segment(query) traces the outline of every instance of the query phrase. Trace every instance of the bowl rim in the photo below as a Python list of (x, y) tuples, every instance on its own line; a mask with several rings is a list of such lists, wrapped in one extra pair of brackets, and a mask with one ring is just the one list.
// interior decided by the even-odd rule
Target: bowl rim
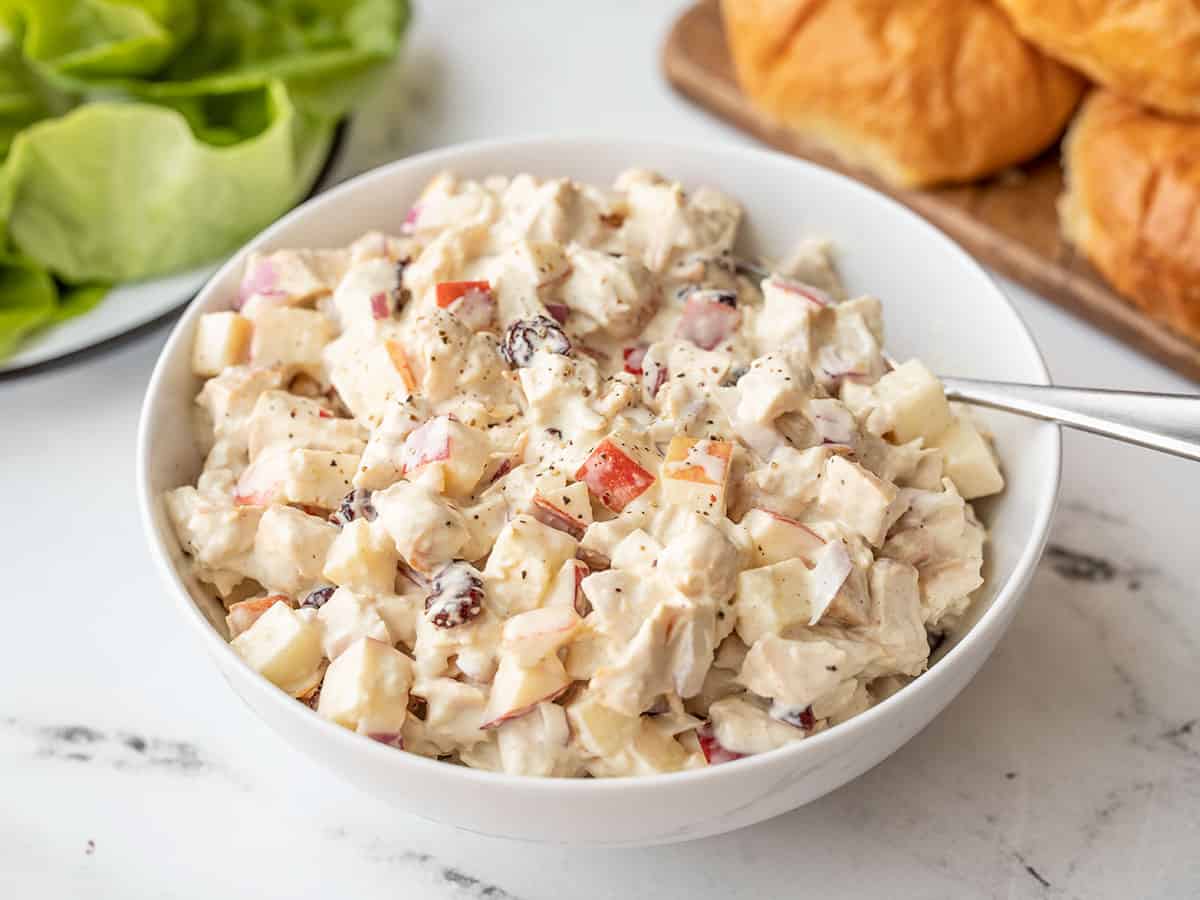
[[(239, 247), (193, 298), (173, 328), (156, 361), (140, 412), (136, 443), (136, 477), (141, 523), (153, 557), (180, 614), (199, 635), (216, 665), (221, 654), (267, 702), (291, 711), (300, 728), (311, 728), (342, 747), (346, 755), (373, 754), (382, 764), (411, 768), (411, 774), (463, 779), (493, 788), (588, 794), (639, 787), (673, 786), (737, 777), (754, 769), (799, 762), (830, 742), (855, 740), (869, 733), (875, 722), (955, 676), (956, 671), (971, 664), (973, 651), (1019, 602), (1046, 544), (1060, 489), (1062, 446), (1060, 427), (1041, 421), (1034, 425), (1051, 439), (1045, 476), (1028, 537), (1007, 582), (1000, 586), (990, 607), (939, 661), (914, 681), (861, 714), (809, 738), (725, 764), (677, 772), (597, 778), (555, 778), (501, 773), (452, 764), (377, 744), (325, 718), (276, 687), (247, 664), (209, 622), (177, 572), (154, 512), (159, 499), (151, 495), (149, 451), (156, 424), (150, 419), (164, 383), (169, 360), (186, 351), (182, 346), (216, 285), (243, 262), (246, 256), (297, 220), (336, 206), (343, 196), (374, 181), (386, 182), (401, 170), (439, 163), (449, 168), (465, 157), (521, 149), (533, 152), (556, 144), (566, 148), (600, 144), (629, 151), (686, 156), (698, 148), (674, 141), (575, 134), (493, 138), (459, 143), (409, 156), (369, 170), (304, 202)], [(1042, 352), (1022, 315), (989, 272), (941, 230), (899, 202), (851, 178), (811, 162), (766, 149), (722, 144), (700, 148), (703, 154), (744, 162), (782, 163), (833, 183), (838, 189), (891, 208), (926, 240), (984, 279), (995, 301), (1005, 305), (1016, 323), (1021, 341), (1036, 363), (1039, 377), (1035, 383), (1052, 383)], [(974, 676), (973, 672), (958, 688), (951, 687), (951, 700)]]

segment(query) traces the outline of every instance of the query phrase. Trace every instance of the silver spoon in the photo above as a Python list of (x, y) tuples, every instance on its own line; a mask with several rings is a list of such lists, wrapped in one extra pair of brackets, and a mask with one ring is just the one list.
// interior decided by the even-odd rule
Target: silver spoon
[(1200, 395), (1174, 394), (1034, 385), (939, 376), (948, 399), (1020, 414), (1182, 457), (1200, 461)]
[[(1174, 394), (1034, 385), (939, 376), (948, 399), (1024, 415), (1200, 462), (1200, 395)], [(761, 279), (771, 274), (764, 266), (738, 259), (737, 266), (742, 273)], [(896, 362), (885, 353), (885, 361), (894, 369)]]

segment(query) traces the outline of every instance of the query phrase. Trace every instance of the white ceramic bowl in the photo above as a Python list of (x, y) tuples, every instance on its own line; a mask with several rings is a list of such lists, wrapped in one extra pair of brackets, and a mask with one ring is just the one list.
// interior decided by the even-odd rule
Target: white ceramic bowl
[(930, 671), (893, 697), (847, 723), (786, 748), (703, 770), (643, 778), (559, 780), (509, 776), (473, 770), (396, 751), (344, 730), (279, 691), (240, 660), (209, 622), (221, 612), (187, 573), (161, 501), (164, 490), (193, 481), (202, 463), (190, 434), (190, 411), (199, 383), (188, 368), (193, 330), (200, 314), (231, 306), (244, 258), (250, 250), (344, 245), (369, 228), (397, 231), (406, 211), (430, 176), (448, 167), (468, 176), (525, 172), (609, 184), (618, 172), (633, 165), (657, 169), (689, 186), (713, 185), (741, 200), (748, 214), (742, 241), (745, 252), (781, 256), (802, 235), (824, 235), (834, 240), (840, 267), (852, 291), (875, 293), (884, 300), (889, 349), (897, 356), (919, 355), (934, 371), (1047, 384), (1049, 377), (1034, 341), (1009, 302), (979, 266), (932, 226), (882, 195), (822, 168), (776, 154), (741, 148), (702, 148), (636, 141), (579, 138), (508, 140), (465, 145), (414, 157), (372, 171), (299, 207), (247, 245), (210, 281), (178, 323), (157, 364), (144, 403), (137, 453), (141, 510), (149, 544), (185, 626), (203, 643), (235, 691), (286, 740), (372, 794), (416, 815), (488, 834), (555, 843), (618, 846), (650, 845), (697, 838), (746, 826), (810, 802), (875, 766), (921, 730), (970, 681), (1008, 627), (1044, 545), (1058, 487), (1061, 441), (1056, 427), (1016, 417), (988, 416), (1009, 483), (1005, 493), (979, 505), (991, 532), (985, 581), (963, 631), (945, 643)]

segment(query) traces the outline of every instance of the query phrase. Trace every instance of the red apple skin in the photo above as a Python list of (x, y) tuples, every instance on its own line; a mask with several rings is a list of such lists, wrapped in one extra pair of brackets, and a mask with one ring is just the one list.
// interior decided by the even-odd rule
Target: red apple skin
[(488, 730), (498, 726), (509, 720), (528, 714), (539, 704), (543, 702), (553, 702), (570, 688), (572, 684), (568, 683), (550, 694), (523, 707), (509, 711), (481, 725), (481, 730)]
[(432, 462), (449, 459), (452, 449), (452, 441), (441, 417), (436, 417), (424, 423), (408, 435), (401, 450), (404, 474), (414, 471)]
[(592, 494), (611, 511), (619, 513), (631, 502), (647, 490), (656, 479), (606, 437), (600, 443), (575, 474), (575, 479), (584, 482)]
[(529, 514), (538, 521), (547, 526), (563, 532), (578, 540), (582, 538), (586, 528), (585, 523), (538, 495), (535, 495), (529, 509)]
[(642, 362), (648, 349), (646, 345), (639, 345), (628, 347), (623, 350), (624, 371), (628, 373), (640, 376), (643, 374)]
[(710, 725), (706, 725), (696, 731), (700, 747), (709, 765), (714, 765), (734, 761), (742, 758), (746, 755), (727, 750), (718, 740)]
[(439, 308), (446, 308), (469, 291), (476, 290), (481, 292), (490, 293), (491, 287), (487, 280), (477, 281), (440, 282), (436, 285), (436, 301)]

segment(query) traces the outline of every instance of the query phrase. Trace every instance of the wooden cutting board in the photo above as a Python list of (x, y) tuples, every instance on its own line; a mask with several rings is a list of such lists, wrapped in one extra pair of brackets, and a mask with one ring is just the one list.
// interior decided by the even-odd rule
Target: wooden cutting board
[(846, 167), (826, 150), (754, 111), (736, 84), (716, 0), (705, 0), (683, 13), (670, 31), (663, 49), (663, 68), (670, 83), (686, 97), (777, 148), (847, 174), (899, 200), (938, 226), (983, 262), (1157, 360), (1194, 379), (1200, 380), (1200, 347), (1153, 320), (1116, 294), (1084, 259), (1060, 238), (1055, 203), (1063, 187), (1057, 149), (1015, 170), (980, 183), (929, 190), (901, 190), (886, 186), (867, 173)]

